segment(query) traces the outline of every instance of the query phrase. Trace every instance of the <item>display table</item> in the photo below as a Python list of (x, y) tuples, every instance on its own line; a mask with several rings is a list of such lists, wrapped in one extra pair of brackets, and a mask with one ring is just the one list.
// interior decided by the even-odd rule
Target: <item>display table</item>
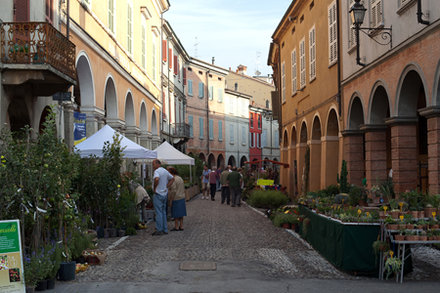
[(300, 213), (311, 220), (301, 232), (304, 238), (323, 256), (336, 267), (346, 272), (359, 273), (378, 273), (379, 266), (372, 245), (377, 239), (380, 232), (380, 223), (347, 223), (319, 214), (307, 207), (300, 205)]

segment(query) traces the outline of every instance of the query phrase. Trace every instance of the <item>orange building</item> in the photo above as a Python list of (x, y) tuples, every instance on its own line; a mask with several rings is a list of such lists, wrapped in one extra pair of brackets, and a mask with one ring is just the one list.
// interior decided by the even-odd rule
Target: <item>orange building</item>
[(320, 1), (293, 1), (285, 13), (273, 35), (268, 60), (268, 64), (273, 67), (275, 83), (280, 100), (281, 161), (290, 163), (290, 168), (281, 168), (281, 184), (288, 187), (290, 195), (302, 194), (310, 190), (318, 190), (332, 184), (336, 184), (342, 143), (339, 136), (340, 124), (339, 116), (340, 110), (338, 84), (339, 67), (337, 33), (337, 0), (324, 0)]

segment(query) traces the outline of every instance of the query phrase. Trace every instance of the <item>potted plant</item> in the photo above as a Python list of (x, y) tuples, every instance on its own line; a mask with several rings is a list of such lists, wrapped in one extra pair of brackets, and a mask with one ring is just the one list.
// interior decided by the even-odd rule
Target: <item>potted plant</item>
[(398, 219), (399, 217), (400, 210), (398, 209), (399, 205), (397, 201), (394, 199), (393, 199), (389, 202), (391, 210), (390, 213), (392, 218), (394, 219)]
[(394, 275), (401, 271), (400, 270), (402, 265), (401, 259), (394, 257), (394, 252), (390, 250), (389, 253), (389, 254), (385, 262), (385, 266), (386, 278), (387, 279), (392, 275)]
[(428, 239), (427, 232), (425, 231), (421, 231), (419, 235), (418, 236), (418, 240), (421, 241), (427, 241)]
[(389, 244), (388, 242), (379, 240), (377, 240), (373, 242), (372, 246), (374, 251), (376, 255), (380, 253), (380, 252), (384, 252), (389, 250), (390, 249)]
[(386, 226), (388, 230), (398, 230), (398, 225), (395, 220), (390, 216), (392, 215), (389, 215), (385, 218), (384, 223)]
[(405, 239), (405, 230), (399, 230), (399, 233), (394, 235), (394, 239), (397, 241), (404, 241)]

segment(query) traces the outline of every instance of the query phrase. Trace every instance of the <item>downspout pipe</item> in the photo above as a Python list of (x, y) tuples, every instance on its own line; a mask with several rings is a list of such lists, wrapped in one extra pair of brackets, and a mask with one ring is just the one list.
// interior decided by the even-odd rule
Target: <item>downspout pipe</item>
[[(337, 9), (336, 8), (337, 14), (337, 47), (338, 45), (337, 52), (337, 69), (338, 73), (337, 74), (338, 92), (337, 99), (338, 107), (338, 111), (339, 117), (342, 117), (342, 95), (341, 74), (341, 53), (340, 46), (341, 42), (340, 29), (340, 15), (339, 13), (340, 9), (340, 5), (339, 1), (336, 1)], [(357, 47), (359, 48), (358, 44), (357, 42)]]
[(422, 9), (422, 0), (418, 0), (417, 3), (417, 17), (418, 23), (424, 24), (425, 25), (429, 25), (430, 23), (431, 22), (422, 19), (423, 14)]
[[(209, 129), (209, 78), (210, 70), (207, 70), (206, 73), (206, 114), (207, 119), (206, 123), (207, 133), (206, 131), (207, 147), (207, 154), (208, 162), (209, 164), (210, 147), (209, 134), (210, 136)], [(210, 168), (212, 167), (210, 166), (209, 166)]]

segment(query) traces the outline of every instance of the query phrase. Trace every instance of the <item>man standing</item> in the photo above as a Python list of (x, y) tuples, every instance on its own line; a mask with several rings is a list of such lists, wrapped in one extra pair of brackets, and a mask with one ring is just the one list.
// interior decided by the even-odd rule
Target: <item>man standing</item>
[(167, 201), (168, 189), (174, 181), (174, 177), (165, 169), (161, 167), (161, 163), (157, 158), (153, 162), (154, 175), (153, 192), (154, 192), (153, 203), (155, 209), (156, 217), (156, 231), (151, 235), (159, 235), (168, 234), (167, 221), (167, 214), (166, 205)]
[(241, 174), (237, 171), (237, 167), (234, 166), (231, 173), (228, 174), (227, 179), (230, 190), (232, 196), (232, 200), (231, 207), (238, 206), (242, 205), (240, 203), (241, 187), (242, 179)]
[(209, 174), (209, 178), (210, 190), (211, 200), (214, 201), (215, 201), (215, 195), (217, 188), (218, 172), (217, 174), (216, 167), (212, 167), (212, 171)]
[(230, 192), (228, 183), (227, 178), (230, 172), (229, 167), (228, 165), (221, 174), (220, 176), (221, 192), (221, 203), (222, 205), (225, 201), (225, 199), (228, 206), (230, 203)]
[(208, 193), (209, 175), (210, 171), (207, 166), (208, 165), (204, 165), (201, 178), (202, 182), (202, 199), (205, 199), (205, 195), (207, 200), (208, 198)]

